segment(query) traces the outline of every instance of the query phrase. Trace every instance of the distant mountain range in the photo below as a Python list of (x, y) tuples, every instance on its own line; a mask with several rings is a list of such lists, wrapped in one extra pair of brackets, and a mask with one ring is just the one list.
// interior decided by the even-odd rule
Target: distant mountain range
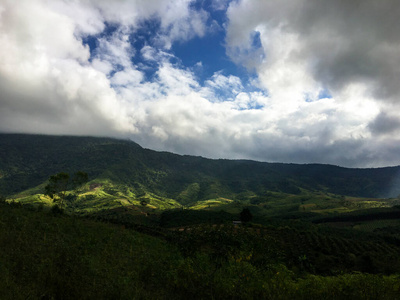
[(186, 204), (219, 197), (242, 200), (248, 198), (267, 197), (269, 192), (280, 192), (290, 194), (299, 194), (305, 191), (320, 191), (341, 195), (361, 197), (395, 197), (400, 194), (400, 166), (394, 167), (359, 169), (345, 168), (331, 165), (271, 163), (245, 160), (208, 159), (199, 157), (161, 152), (145, 149), (132, 141), (109, 138), (12, 134), (0, 134), (0, 195), (9, 196), (42, 185), (51, 175), (61, 172), (70, 172), (83, 171), (88, 173), (90, 180), (108, 180), (128, 187), (137, 196), (149, 193), (165, 199), (172, 199), (182, 204)]

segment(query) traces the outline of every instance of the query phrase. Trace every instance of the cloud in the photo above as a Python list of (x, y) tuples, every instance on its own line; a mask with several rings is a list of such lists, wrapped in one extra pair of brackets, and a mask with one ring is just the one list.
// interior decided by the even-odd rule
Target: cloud
[[(303, 79), (302, 84), (306, 83), (305, 87), (315, 83), (323, 86), (333, 92), (339, 92), (355, 82), (369, 87), (366, 92), (383, 101), (397, 101), (400, 95), (400, 87), (395, 83), (399, 77), (400, 57), (398, 50), (400, 45), (400, 22), (398, 22), (399, 8), (395, 0), (379, 1), (334, 1), (302, 0), (294, 2), (286, 0), (280, 1), (244, 1), (232, 2), (228, 11), (229, 23), (227, 30), (227, 44), (235, 54), (242, 50), (251, 48), (251, 35), (255, 32), (260, 32), (262, 45), (266, 59), (257, 71), (264, 77), (266, 85), (270, 84), (267, 78), (276, 74), (275, 66), (285, 69), (295, 70), (302, 76), (311, 77)], [(250, 58), (243, 57), (231, 57), (237, 60)], [(284, 80), (278, 78), (279, 83)]]
[[(111, 85), (122, 86), (138, 85), (144, 77), (130, 61), (136, 52), (129, 41), (129, 35), (134, 31), (141, 19), (156, 16), (161, 17), (166, 27), (171, 26), (171, 40), (179, 37), (179, 26), (186, 27), (179, 20), (191, 18), (192, 26), (196, 26), (195, 34), (201, 34), (198, 14), (186, 8), (190, 2), (185, 1), (175, 6), (173, 1), (148, 1), (145, 6), (139, 1), (116, 1), (114, 6), (108, 1), (77, 1), (71, 4), (61, 1), (52, 1), (49, 7), (46, 1), (37, 0), (31, 1), (23, 0), (16, 3), (12, 1), (3, 1), (1, 5), (0, 50), (0, 75), (2, 79), (1, 120), (3, 130), (38, 131), (48, 133), (79, 133), (84, 127), (87, 134), (120, 134), (121, 130), (128, 132), (136, 130), (129, 121), (127, 102), (119, 97), (120, 90), (111, 88)], [(90, 54), (88, 46), (83, 44), (82, 39), (87, 36), (103, 33), (107, 22), (116, 24), (116, 29), (112, 34), (98, 37), (98, 46), (89, 63)], [(173, 22), (171, 12), (178, 13), (183, 9), (187, 13), (178, 18), (178, 25)], [(167, 77), (165, 67), (159, 70), (160, 77)], [(184, 77), (179, 78), (179, 71), (175, 71), (175, 80), (184, 80)], [(14, 112), (18, 117), (6, 117), (10, 112)], [(168, 88), (172, 81), (163, 84)], [(28, 126), (31, 122), (37, 126)]]
[(129, 40), (129, 32), (124, 32), (126, 31), (122, 28), (113, 33), (111, 36), (106, 36), (98, 39), (98, 47), (96, 48), (94, 57), (101, 61), (105, 61), (118, 68), (129, 68), (132, 66), (131, 59), (135, 54), (135, 50), (132, 46)]
[(163, 33), (159, 40), (163, 42), (166, 49), (170, 49), (174, 41), (185, 41), (195, 36), (199, 36), (202, 37), (206, 31), (206, 24), (208, 17), (208, 13), (203, 10), (196, 11), (190, 7), (190, 1), (186, 0), (180, 0), (171, 5), (164, 11), (160, 11), (161, 21), (161, 28)]
[(372, 133), (378, 136), (381, 135), (388, 134), (392, 134), (398, 132), (400, 129), (400, 120), (399, 116), (392, 113), (384, 112), (380, 112), (378, 116), (368, 125)]
[[(400, 87), (396, 82), (399, 77), (400, 63), (400, 56), (399, 52), (400, 40), (398, 16), (399, 8), (396, 1), (319, 1), (315, 0), (285, 1), (252, 1), (244, 0), (230, 3), (227, 14), (229, 19), (226, 38), (227, 52), (234, 61), (249, 68), (255, 68), (259, 79), (259, 85), (268, 91), (270, 99), (270, 109), (276, 113), (280, 112), (281, 120), (274, 123), (276, 130), (282, 134), (275, 145), (283, 145), (281, 140), (295, 138), (300, 140), (291, 142), (294, 152), (287, 156), (298, 159), (302, 156), (310, 161), (317, 157), (326, 161), (333, 161), (328, 158), (333, 149), (341, 149), (341, 157), (333, 158), (349, 166), (351, 160), (362, 161), (364, 165), (376, 163), (381, 158), (374, 154), (377, 149), (373, 144), (373, 139), (383, 139), (384, 135), (397, 129), (398, 115), (387, 116), (388, 105), (393, 109), (399, 110)], [(316, 113), (317, 118), (326, 118), (324, 122), (315, 124), (309, 123), (310, 107), (303, 102), (316, 102), (315, 107), (324, 107), (328, 101), (319, 98), (325, 89), (333, 97), (329, 102), (334, 106), (330, 114)], [(315, 141), (313, 150), (304, 151), (303, 141), (309, 139)], [(272, 154), (279, 153), (282, 158), (287, 148), (283, 146), (279, 149), (270, 150)], [(356, 143), (360, 151), (344, 147)], [(254, 38), (257, 34), (261, 43), (255, 43)], [(314, 131), (315, 126), (323, 131)], [(291, 116), (286, 118), (286, 112)], [(355, 152), (358, 156), (350, 154)]]
[(400, 63), (397, 6), (393, 6), (394, 1), (336, 1), (322, 2), (315, 0), (283, 1), (214, 1), (211, 9), (221, 12), (227, 8), (228, 23), (217, 30), (226, 30), (226, 47), (231, 60), (250, 69), (248, 74), (228, 74), (222, 70), (201, 82), (195, 72), (206, 67), (199, 59), (195, 67), (188, 67), (171, 51), (172, 45), (196, 38), (204, 42), (222, 20), (213, 20), (210, 12), (193, 5), (193, 1), (86, 0), (68, 1), (23, 0), (19, 1), (3, 0), (0, 4), (0, 130), (8, 132), (101, 135), (129, 137), (149, 148), (210, 157), (237, 158), (304, 163), (319, 162), (351, 166), (371, 166), (397, 164), (400, 160), (397, 148), (400, 142), (396, 137), (400, 123), (397, 115), (399, 90), (397, 81)]
[(228, 6), (228, 4), (230, 0), (213, 0), (212, 2), (211, 0), (211, 5), (212, 9), (217, 11), (220, 10), (225, 10)]
[(116, 85), (120, 85), (124, 86), (129, 85), (139, 85), (140, 83), (143, 79), (143, 74), (139, 71), (131, 69), (127, 71), (120, 71), (115, 73), (110, 80), (111, 84)]
[(205, 81), (205, 85), (202, 90), (202, 94), (208, 99), (213, 102), (228, 101), (233, 101), (234, 99), (244, 88), (240, 79), (236, 76), (230, 75), (226, 76), (221, 73), (222, 72), (218, 72), (213, 74), (211, 78)]
[[(77, 30), (82, 31), (81, 26), (82, 21), (78, 24), (71, 18), (48, 7), (44, 1), (23, 1), (17, 4), (12, 1), (6, 1), (2, 3), (3, 12), (1, 16), (0, 77), (2, 83), (0, 109), (1, 128), (6, 131), (15, 131), (70, 134), (78, 133), (84, 129), (86, 134), (112, 134), (122, 129), (130, 131), (122, 121), (127, 118), (121, 113), (121, 106), (114, 90), (110, 88), (110, 83), (104, 74), (91, 66), (89, 62), (90, 55), (89, 47), (84, 45), (81, 39), (77, 34)], [(107, 70), (107, 63), (103, 63), (101, 68), (97, 62), (99, 69)]]

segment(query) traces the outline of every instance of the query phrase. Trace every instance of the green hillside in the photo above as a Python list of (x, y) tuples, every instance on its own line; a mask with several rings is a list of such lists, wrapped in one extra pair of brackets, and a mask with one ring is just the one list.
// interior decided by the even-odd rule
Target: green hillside
[(50, 176), (59, 172), (75, 172), (81, 169), (89, 174), (90, 179), (106, 179), (118, 184), (123, 184), (130, 187), (137, 194), (149, 192), (159, 196), (174, 199), (183, 204), (220, 197), (231, 199), (241, 199), (264, 195), (268, 192), (281, 192), (291, 194), (299, 194), (302, 190), (315, 191), (323, 191), (335, 194), (359, 197), (396, 197), (400, 192), (400, 167), (369, 169), (352, 169), (326, 165), (307, 165), (268, 163), (240, 160), (214, 160), (190, 156), (183, 156), (165, 152), (158, 152), (146, 149), (131, 141), (106, 138), (59, 136), (8, 134), (0, 134), (0, 193), (7, 196), (35, 187), (45, 182)]
[[(326, 165), (304, 165), (265, 163), (240, 160), (214, 160), (145, 149), (130, 141), (106, 138), (23, 135), (2, 134), (0, 138), (0, 299), (213, 299), (400, 299), (400, 235), (400, 200), (396, 196), (398, 191), (397, 178), (399, 167), (371, 169), (349, 169)], [(73, 174), (78, 171), (89, 173), (89, 180), (51, 198), (45, 192), (50, 176), (62, 172)], [(250, 222), (234, 226), (244, 208), (251, 214)], [(67, 209), (59, 210), (60, 199), (64, 199)]]
[[(376, 197), (393, 197), (400, 193), (400, 185), (398, 181), (399, 167), (371, 169), (350, 169), (327, 165), (306, 165), (267, 163), (241, 160), (213, 160), (200, 157), (183, 156), (165, 152), (158, 152), (143, 148), (131, 141), (106, 138), (9, 134), (0, 134), (0, 195), (28, 204), (39, 204), (52, 205), (52, 200), (44, 194), (44, 188), (49, 177), (60, 172), (74, 173), (80, 171), (88, 173), (90, 181), (78, 190), (67, 192), (68, 208), (78, 213), (86, 213), (103, 209), (111, 209), (122, 206), (134, 208), (142, 213), (147, 213), (152, 210), (161, 210), (185, 207), (195, 209), (223, 209), (236, 213), (245, 205), (250, 205), (264, 214), (273, 214), (291, 211), (349, 211), (360, 208), (387, 207), (397, 203), (395, 199), (390, 200), (376, 199)], [(359, 199), (359, 197), (375, 197), (371, 199)]]

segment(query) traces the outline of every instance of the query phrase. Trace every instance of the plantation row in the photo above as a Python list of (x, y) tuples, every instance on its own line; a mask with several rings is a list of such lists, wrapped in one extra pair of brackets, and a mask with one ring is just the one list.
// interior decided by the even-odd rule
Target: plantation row
[[(156, 215), (133, 215), (123, 207), (117, 210), (105, 211), (96, 215), (96, 219), (121, 225), (127, 228), (133, 228), (138, 231), (165, 239), (179, 245), (186, 252), (195, 253), (197, 249), (210, 248), (207, 244), (208, 235), (217, 236), (222, 241), (233, 244), (231, 249), (227, 252), (235, 252), (238, 245), (247, 244), (259, 244), (266, 240), (275, 248), (273, 258), (280, 258), (293, 268), (315, 274), (322, 274), (331, 275), (343, 272), (358, 271), (373, 273), (393, 274), (400, 270), (400, 263), (398, 259), (400, 252), (399, 240), (392, 238), (385, 238), (375, 234), (367, 234), (354, 230), (336, 230), (323, 226), (304, 223), (273, 221), (268, 226), (252, 225), (248, 226), (240, 225), (236, 226), (226, 220), (233, 217), (229, 214), (204, 212), (204, 216), (196, 214), (190, 211), (181, 211), (179, 215), (190, 217), (195, 216), (199, 218), (199, 222), (207, 222), (219, 221), (219, 224), (209, 224), (173, 227), (169, 229), (158, 226), (160, 221)], [(167, 219), (166, 224), (177, 224), (175, 213), (167, 213), (167, 217), (171, 215), (173, 219)]]
[[(237, 253), (253, 255), (256, 247), (259, 252), (252, 258), (257, 260), (256, 265), (262, 260), (284, 261), (286, 265), (296, 271), (316, 274), (333, 275), (345, 272), (358, 271), (372, 273), (394, 274), (400, 270), (400, 263), (398, 259), (400, 252), (399, 241), (394, 238), (384, 238), (374, 234), (364, 234), (355, 230), (334, 230), (324, 226), (301, 222), (281, 221), (271, 220), (271, 224), (266, 226), (256, 225), (234, 225), (230, 222), (225, 221), (225, 223), (196, 225), (167, 228), (159, 227), (161, 217), (151, 212), (145, 213), (122, 207), (117, 209), (107, 210), (89, 215), (91, 219), (114, 224), (146, 234), (161, 238), (178, 246), (182, 253), (190, 255), (203, 250), (211, 251), (211, 256), (219, 259), (226, 260), (228, 256), (237, 257)], [(233, 217), (229, 214), (204, 212), (204, 216), (200, 215), (200, 219), (212, 221), (221, 217), (227, 219)], [(182, 211), (180, 214), (192, 216), (192, 212)], [(173, 220), (166, 223), (177, 223)], [(219, 253), (219, 249), (223, 249), (223, 253)], [(219, 246), (214, 248), (214, 244)], [(264, 254), (269, 251), (273, 252)]]
[(232, 225), (205, 225), (188, 227), (181, 231), (139, 224), (134, 216), (125, 215), (119, 220), (112, 211), (104, 212), (103, 216), (95, 216), (113, 224), (65, 215), (56, 210), (46, 211), (27, 210), (20, 206), (0, 203), (0, 299), (191, 299), (385, 299), (400, 299), (400, 275), (389, 276), (360, 273), (344, 273), (333, 276), (310, 275), (311, 266), (306, 255), (299, 256), (291, 266), (288, 261), (288, 248), (295, 250), (289, 238), (302, 233), (292, 228), (266, 227), (236, 227)]
[(361, 238), (346, 238), (338, 235), (318, 233), (317, 231), (301, 231), (288, 227), (260, 227), (238, 226), (222, 224), (216, 224), (212, 225), (206, 225), (172, 228), (177, 235), (190, 236), (189, 240), (193, 243), (198, 239), (200, 247), (202, 242), (207, 240), (207, 235), (217, 235), (221, 238), (226, 238), (225, 235), (249, 244), (248, 239), (253, 240), (259, 243), (260, 240), (267, 241), (274, 244), (275, 250), (274, 257), (283, 257), (286, 262), (291, 266), (297, 269), (317, 274), (337, 274), (346, 271), (360, 271), (372, 273), (384, 273), (389, 274), (398, 272), (400, 265), (398, 258), (400, 254), (400, 248), (396, 245), (386, 242), (378, 237), (372, 240), (368, 240)]

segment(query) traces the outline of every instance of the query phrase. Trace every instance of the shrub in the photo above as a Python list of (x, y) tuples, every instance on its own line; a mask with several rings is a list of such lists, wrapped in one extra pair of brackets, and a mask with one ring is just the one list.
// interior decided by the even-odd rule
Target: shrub
[(50, 210), (53, 215), (60, 215), (64, 214), (64, 209), (63, 209), (58, 205), (53, 205), (51, 209), (52, 210)]

